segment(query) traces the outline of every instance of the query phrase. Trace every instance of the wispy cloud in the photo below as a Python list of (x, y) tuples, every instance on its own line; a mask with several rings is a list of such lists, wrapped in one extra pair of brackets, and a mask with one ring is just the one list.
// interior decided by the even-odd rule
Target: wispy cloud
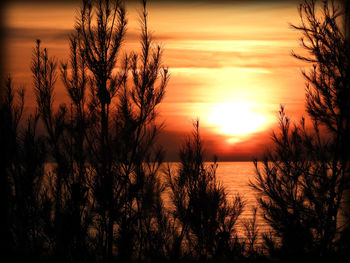
[(49, 28), (17, 27), (11, 27), (5, 27), (2, 33), (4, 38), (9, 42), (30, 42), (31, 45), (34, 40), (39, 38), (44, 39), (48, 41), (60, 42), (67, 41), (70, 34), (75, 31), (72, 29), (65, 29), (57, 27), (55, 28)]

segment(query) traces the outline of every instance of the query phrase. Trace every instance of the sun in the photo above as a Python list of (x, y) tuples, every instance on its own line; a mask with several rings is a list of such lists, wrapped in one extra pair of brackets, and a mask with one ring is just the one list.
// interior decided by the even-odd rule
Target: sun
[(217, 132), (231, 137), (229, 141), (234, 142), (238, 141), (243, 138), (248, 136), (251, 134), (260, 130), (266, 121), (265, 117), (261, 114), (257, 113), (252, 110), (252, 104), (244, 102), (234, 102), (230, 103), (221, 103), (214, 106), (208, 116), (208, 122), (214, 126)]

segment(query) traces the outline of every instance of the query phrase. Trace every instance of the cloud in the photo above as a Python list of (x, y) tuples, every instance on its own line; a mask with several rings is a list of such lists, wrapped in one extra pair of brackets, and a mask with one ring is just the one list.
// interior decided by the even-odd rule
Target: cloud
[(4, 38), (8, 42), (16, 41), (17, 42), (32, 42), (36, 39), (45, 39), (46, 41), (59, 42), (64, 41), (65, 43), (68, 39), (69, 35), (75, 31), (73, 29), (53, 28), (36, 28), (14, 27), (5, 27), (2, 33)]
[[(276, 49), (274, 53), (267, 53), (263, 51), (256, 52), (253, 48), (252, 52), (222, 51), (220, 49), (211, 51), (203, 50), (192, 50), (176, 48), (166, 48), (164, 52), (164, 60), (169, 67), (173, 69), (178, 68), (214, 68), (235, 67), (246, 68), (271, 69), (292, 68), (299, 67), (303, 64), (291, 57), (289, 48), (281, 50)], [(266, 48), (267, 52), (268, 48)]]

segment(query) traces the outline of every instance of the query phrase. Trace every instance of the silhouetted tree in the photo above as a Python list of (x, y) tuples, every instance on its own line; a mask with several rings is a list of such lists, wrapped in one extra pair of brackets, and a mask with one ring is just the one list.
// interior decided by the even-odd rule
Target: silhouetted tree
[(0, 126), (1, 153), (0, 164), (0, 172), (1, 180), (0, 185), (1, 189), (0, 191), (1, 197), (0, 201), (1, 209), (3, 215), (0, 220), (2, 224), (1, 231), (1, 246), (4, 248), (3, 251), (9, 257), (13, 256), (15, 244), (15, 238), (12, 234), (13, 210), (13, 194), (12, 190), (13, 186), (13, 178), (11, 178), (10, 169), (11, 169), (13, 160), (15, 160), (16, 148), (17, 130), (19, 119), (18, 115), (22, 110), (22, 105), (18, 106), (14, 105), (13, 96), (12, 80), (9, 76), (5, 83), (2, 79), (1, 88), (4, 92), (2, 92), (0, 114), (1, 119)]
[(344, 15), (343, 10), (336, 6), (333, 1), (324, 1), (321, 16), (319, 18), (316, 6), (316, 1), (304, 1), (299, 7), (301, 22), (301, 26), (292, 25), (293, 28), (302, 32), (303, 36), (300, 40), (303, 47), (309, 54), (305, 56), (292, 53), (294, 57), (312, 64), (312, 69), (308, 71), (301, 71), (307, 82), (306, 87), (306, 99), (307, 111), (312, 118), (320, 124), (325, 126), (331, 132), (334, 143), (341, 161), (348, 158), (349, 152), (346, 146), (349, 139), (350, 92), (349, 85), (349, 59), (350, 55), (348, 43), (345, 39), (345, 34), (343, 26), (339, 21)]
[(65, 252), (67, 251), (70, 237), (70, 232), (66, 232), (70, 224), (70, 218), (68, 217), (66, 204), (67, 198), (67, 193), (66, 188), (72, 171), (69, 158), (70, 154), (65, 142), (68, 140), (66, 132), (67, 122), (67, 109), (65, 105), (60, 105), (56, 111), (54, 108), (54, 89), (57, 78), (57, 63), (55, 59), (49, 57), (46, 48), (42, 49), (40, 45), (40, 40), (37, 40), (36, 46), (33, 52), (32, 64), (31, 68), (33, 75), (34, 92), (36, 97), (38, 111), (45, 128), (46, 146), (50, 154), (49, 158), (53, 161), (52, 170), (47, 176), (47, 185), (44, 197), (47, 209), (52, 209), (53, 216), (46, 218), (46, 225), (54, 254), (58, 259), (67, 260)]
[(299, 124), (292, 127), (282, 108), (280, 112), (280, 134), (274, 134), (275, 150), (269, 153), (261, 168), (255, 161), (257, 173), (256, 181), (251, 185), (263, 195), (259, 200), (266, 219), (280, 239), (274, 243), (271, 239), (267, 243), (279, 248), (285, 259), (303, 258), (309, 256), (319, 256), (326, 257), (332, 255), (336, 251), (339, 228), (339, 214), (344, 191), (348, 186), (348, 166), (349, 150), (347, 146), (349, 142), (349, 58), (349, 53), (344, 38), (344, 34), (337, 20), (341, 13), (332, 2), (325, 1), (323, 5), (322, 16), (318, 16), (315, 1), (304, 1), (299, 8), (302, 25), (292, 27), (301, 30), (305, 36), (300, 39), (303, 46), (311, 56), (300, 56), (293, 53), (296, 58), (313, 63), (311, 71), (302, 71), (307, 83), (306, 96), (307, 110), (313, 122), (313, 129), (307, 131), (304, 120)]
[(3, 253), (11, 258), (15, 255), (16, 247), (20, 246), (17, 241), (18, 238), (13, 230), (15, 217), (14, 206), (15, 206), (13, 189), (14, 181), (14, 176), (13, 172), (14, 162), (17, 158), (18, 154), (18, 127), (20, 119), (22, 115), (23, 107), (23, 96), (20, 103), (16, 103), (14, 100), (14, 94), (12, 80), (9, 76), (6, 81), (2, 81), (1, 88), (5, 91), (2, 93), (0, 114), (1, 114), (0, 130), (1, 150), (1, 158), (0, 162), (1, 166), (1, 197), (0, 202), (3, 215), (1, 219), (2, 224), (1, 231), (1, 244), (4, 248)]
[[(300, 60), (312, 63), (312, 70), (302, 72), (307, 82), (306, 96), (307, 108), (309, 115), (329, 132), (331, 137), (333, 166), (333, 170), (338, 169), (339, 177), (346, 181), (346, 189), (350, 187), (350, 151), (348, 146), (350, 143), (350, 110), (350, 46), (348, 26), (349, 19), (346, 15), (346, 4), (337, 6), (333, 1), (323, 1), (322, 18), (317, 17), (316, 1), (307, 1), (300, 6), (299, 10), (302, 21), (301, 26), (292, 26), (303, 33), (301, 40), (302, 45), (309, 54), (309, 56), (293, 55)], [(344, 216), (346, 221), (344, 227), (350, 230), (350, 199), (349, 201), (350, 189), (344, 191), (345, 196), (343, 208), (348, 207)]]
[(259, 233), (259, 229), (257, 220), (258, 212), (257, 214), (258, 209), (255, 205), (252, 208), (252, 214), (251, 218), (245, 219), (243, 222), (244, 235), (245, 241), (243, 242), (245, 247), (244, 246), (244, 251), (246, 255), (246, 257), (252, 261), (256, 261), (263, 256), (260, 245), (262, 245), (258, 243), (260, 237)]
[(130, 57), (125, 59), (129, 64), (132, 80), (131, 84), (125, 81), (119, 97), (118, 113), (116, 117), (116, 131), (118, 136), (115, 142), (120, 150), (120, 164), (121, 174), (124, 179), (123, 194), (123, 214), (119, 221), (120, 225), (118, 243), (121, 259), (128, 261), (134, 250), (137, 254), (138, 260), (145, 260), (149, 258), (164, 257), (164, 241), (161, 226), (166, 220), (161, 197), (161, 193), (164, 189), (158, 177), (158, 172), (163, 159), (163, 151), (156, 147), (156, 138), (159, 132), (160, 126), (155, 123), (157, 106), (162, 101), (168, 79), (168, 70), (162, 67), (161, 61), (162, 51), (160, 46), (154, 46), (149, 31), (147, 21), (146, 1), (142, 1), (143, 7), (140, 15), (141, 31), (141, 54), (132, 53)]
[[(161, 47), (153, 47), (147, 25), (146, 1), (143, 2), (141, 35), (142, 53), (140, 57), (134, 53), (123, 58), (116, 73), (112, 72), (117, 66), (118, 52), (124, 37), (126, 24), (124, 5), (119, 1), (83, 1), (83, 7), (77, 22), (76, 31), (80, 38), (80, 46), (90, 77), (90, 91), (91, 95), (89, 104), (90, 122), (92, 126), (87, 133), (87, 140), (91, 154), (89, 160), (92, 168), (93, 184), (92, 188), (95, 201), (95, 209), (99, 218), (95, 218), (99, 234), (98, 237), (104, 260), (111, 261), (113, 257), (113, 250), (117, 249), (120, 259), (124, 261), (130, 261), (133, 253), (138, 260), (156, 253), (160, 253), (163, 242), (155, 240), (162, 235), (157, 228), (157, 222), (161, 223), (164, 218), (162, 202), (160, 196), (163, 188), (159, 181), (158, 172), (162, 159), (162, 151), (155, 148), (155, 140), (159, 127), (155, 124), (156, 108), (163, 98), (164, 90), (168, 80), (167, 71), (161, 67)], [(132, 83), (127, 80), (129, 71), (132, 76)], [(113, 100), (115, 107), (110, 106)]]
[(118, 52), (124, 37), (126, 25), (125, 10), (123, 4), (119, 1), (98, 0), (96, 1), (84, 0), (80, 15), (77, 20), (76, 30), (81, 35), (81, 48), (87, 68), (91, 74), (91, 92), (90, 111), (94, 116), (93, 124), (95, 126), (88, 135), (89, 137), (90, 150), (93, 154), (89, 160), (95, 171), (94, 192), (94, 197), (97, 205), (96, 210), (100, 217), (100, 239), (103, 251), (101, 251), (105, 260), (111, 261), (112, 259), (114, 236), (114, 228), (116, 217), (116, 211), (118, 197), (120, 190), (115, 188), (120, 186), (116, 179), (117, 174), (112, 171), (112, 160), (116, 158), (111, 147), (110, 124), (110, 108), (111, 102), (115, 96), (126, 74), (115, 74), (111, 71), (116, 67)]
[(350, 54), (339, 19), (342, 14), (332, 1), (324, 1), (320, 12), (316, 9), (316, 1), (304, 1), (299, 8), (301, 26), (292, 26), (296, 29), (302, 31), (301, 45), (309, 52), (309, 56), (302, 56), (292, 53), (296, 58), (312, 63), (312, 69), (302, 72), (307, 82), (306, 95), (307, 111), (313, 121), (313, 128), (306, 129), (304, 120), (299, 124), (292, 127), (289, 119), (285, 115), (283, 107), (280, 112), (280, 134), (274, 133), (273, 138), (275, 149), (269, 152), (261, 167), (255, 162), (257, 174), (256, 181), (251, 184), (263, 197), (259, 198), (259, 202), (264, 212), (265, 218), (272, 228), (275, 235), (272, 240), (266, 236), (266, 244), (270, 244), (285, 260), (292, 260), (316, 257), (328, 258), (339, 249), (339, 232), (342, 233), (344, 221), (340, 214), (344, 192), (349, 186), (348, 174), (349, 170), (349, 119), (350, 115), (349, 64)]
[(69, 244), (69, 249), (66, 253), (72, 262), (85, 262), (89, 256), (89, 235), (88, 231), (92, 220), (91, 206), (92, 206), (90, 186), (89, 183), (88, 162), (87, 131), (90, 127), (89, 115), (86, 104), (87, 98), (87, 90), (88, 81), (86, 64), (81, 42), (81, 36), (78, 31), (70, 36), (70, 52), (71, 50), (69, 65), (67, 62), (61, 64), (61, 73), (63, 82), (66, 88), (71, 101), (70, 119), (66, 121), (67, 139), (64, 143), (69, 151), (69, 163), (71, 172), (66, 181), (66, 213), (69, 218), (70, 222), (66, 231), (71, 235), (67, 241)]
[(178, 234), (175, 238), (174, 243), (174, 260), (178, 260), (182, 249), (187, 250), (195, 260), (205, 261), (211, 258), (217, 260), (222, 260), (232, 258), (236, 256), (236, 252), (241, 252), (240, 244), (237, 239), (235, 226), (238, 218), (242, 211), (243, 205), (241, 198), (237, 196), (233, 199), (233, 203), (228, 203), (226, 193), (224, 188), (220, 183), (216, 181), (216, 171), (217, 165), (216, 161), (206, 168), (203, 160), (204, 156), (203, 148), (199, 133), (199, 125), (198, 121), (194, 125), (194, 129), (192, 137), (186, 140), (180, 152), (180, 157), (181, 163), (178, 171), (174, 174), (169, 170), (168, 175), (171, 192), (171, 199), (175, 208), (173, 212), (174, 218), (178, 226)]
[(309, 256), (318, 256), (331, 253), (334, 248), (334, 240), (336, 233), (337, 216), (341, 198), (341, 185), (339, 181), (333, 182), (337, 174), (331, 175), (333, 171), (329, 169), (327, 157), (329, 153), (321, 141), (321, 135), (315, 125), (315, 131), (312, 135), (307, 132), (303, 122), (299, 125), (291, 126), (290, 120), (285, 115), (283, 107), (280, 112), (280, 133), (272, 135), (276, 148), (267, 154), (266, 158), (260, 166), (255, 162), (257, 175), (256, 181), (251, 184), (263, 196), (258, 199), (263, 211), (265, 219), (270, 225), (274, 231), (273, 240), (266, 240), (268, 244), (273, 244), (281, 254), (284, 260), (294, 260)]
[(4, 233), (4, 238), (8, 242), (2, 245), (9, 250), (6, 253), (15, 261), (40, 259), (45, 245), (45, 238), (43, 234), (42, 223), (43, 210), (42, 209), (41, 196), (43, 183), (44, 167), (44, 163), (46, 159), (46, 153), (43, 138), (36, 134), (38, 119), (38, 114), (30, 115), (24, 124), (22, 118), (24, 102), (24, 88), (18, 92), (19, 96), (15, 96), (11, 78), (9, 77), (6, 84), (4, 103), (1, 109), (1, 130), (2, 148), (1, 175), (3, 180), (2, 185), (4, 191), (2, 201), (7, 203), (3, 210), (7, 225), (3, 225), (9, 231)]
[[(330, 0), (328, 1), (323, 1), (322, 16), (318, 18), (316, 6), (317, 1), (306, 1), (300, 6), (299, 11), (302, 22), (301, 26), (292, 26), (303, 33), (301, 40), (302, 45), (309, 54), (309, 56), (303, 56), (292, 53), (296, 58), (311, 63), (313, 68), (309, 71), (303, 71), (303, 75), (307, 82), (306, 97), (307, 107), (307, 111), (314, 121), (318, 123), (322, 128), (325, 127), (330, 134), (329, 142), (330, 146), (332, 165), (331, 167), (333, 174), (338, 174), (336, 178), (342, 181), (342, 187), (345, 187), (342, 207), (341, 225), (349, 231), (350, 227), (349, 197), (350, 191), (350, 150), (348, 146), (350, 141), (350, 63), (349, 18), (348, 3), (342, 5)], [(349, 243), (349, 233), (348, 240), (344, 243)]]

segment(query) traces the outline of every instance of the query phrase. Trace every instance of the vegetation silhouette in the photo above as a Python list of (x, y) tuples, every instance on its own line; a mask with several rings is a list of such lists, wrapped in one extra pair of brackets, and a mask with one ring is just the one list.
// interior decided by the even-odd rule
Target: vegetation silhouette
[(181, 149), (179, 154), (180, 158), (180, 166), (174, 174), (169, 167), (167, 174), (171, 192), (171, 199), (175, 209), (172, 213), (175, 226), (178, 230), (174, 240), (174, 261), (178, 261), (182, 257), (188, 257), (190, 254), (193, 259), (203, 262), (210, 260), (220, 261), (224, 260), (225, 262), (232, 258), (242, 256), (243, 249), (238, 241), (236, 229), (237, 220), (242, 212), (244, 206), (240, 196), (236, 196), (230, 203), (227, 199), (227, 195), (223, 186), (216, 180), (216, 169), (217, 167), (216, 158), (214, 158), (214, 163), (209, 166), (204, 165), (204, 153), (202, 143), (199, 132), (199, 121), (194, 122), (194, 130), (192, 136), (186, 140)]
[(38, 115), (34, 114), (28, 118), (23, 128), (20, 127), (20, 122), (23, 114), (24, 102), (24, 89), (20, 90), (16, 96), (13, 89), (12, 79), (9, 76), (6, 82), (3, 104), (1, 106), (1, 143), (2, 147), (1, 170), (1, 206), (3, 213), (4, 226), (2, 225), (3, 238), (1, 244), (4, 249), (4, 254), (15, 261), (34, 260), (43, 252), (42, 248), (45, 241), (41, 231), (44, 213), (41, 200), (40, 192), (40, 188), (44, 173), (45, 154), (46, 150), (44, 146), (43, 138), (36, 134)]
[(265, 160), (261, 163), (255, 161), (256, 171), (256, 178), (250, 184), (261, 196), (258, 201), (263, 211), (264, 217), (273, 230), (271, 236), (265, 235), (265, 243), (271, 257), (279, 258), (286, 262), (294, 262), (298, 260), (340, 260), (340, 255), (346, 252), (349, 243), (346, 231), (349, 220), (346, 207), (343, 203), (344, 195), (349, 188), (349, 106), (349, 60), (350, 56), (348, 42), (343, 31), (340, 18), (343, 14), (333, 1), (324, 1), (321, 7), (322, 11), (317, 10), (316, 1), (308, 0), (299, 5), (299, 11), (301, 22), (300, 26), (292, 25), (293, 28), (302, 32), (301, 44), (310, 56), (292, 55), (298, 59), (312, 63), (312, 70), (301, 72), (306, 80), (306, 101), (307, 111), (312, 121), (312, 128), (306, 127), (305, 120), (301, 120), (299, 124), (292, 124), (281, 106), (279, 122), (280, 126), (279, 132), (272, 134), (275, 148), (267, 153)]
[(120, 210), (120, 204), (119, 200), (121, 195), (120, 174), (114, 170), (114, 163), (118, 157), (112, 146), (113, 136), (111, 119), (113, 112), (111, 112), (111, 104), (126, 78), (126, 71), (122, 71), (117, 74), (113, 74), (112, 71), (118, 61), (118, 52), (122, 43), (126, 28), (125, 8), (121, 2), (117, 1), (113, 2), (107, 1), (84, 1), (76, 25), (76, 35), (80, 40), (77, 47), (86, 68), (90, 74), (89, 80), (91, 97), (88, 105), (90, 116), (91, 129), (86, 130), (86, 139), (88, 143), (88, 160), (90, 165), (91, 189), (94, 202), (93, 209), (94, 216), (94, 221), (97, 221), (96, 228), (97, 235), (95, 239), (98, 256), (102, 257), (103, 261), (112, 262), (113, 250), (114, 230), (116, 218)]
[[(252, 218), (242, 221), (240, 237), (238, 231), (239, 219), (244, 207), (243, 199), (238, 195), (229, 200), (226, 190), (216, 178), (217, 160), (206, 165), (203, 143), (199, 133), (199, 121), (195, 121), (192, 135), (186, 139), (179, 152), (180, 164), (175, 170), (162, 170), (164, 151), (157, 143), (157, 136), (163, 126), (156, 123), (158, 105), (162, 102), (169, 77), (168, 69), (162, 65), (162, 48), (154, 44), (148, 26), (147, 2), (143, 0), (140, 14), (141, 52), (121, 55), (120, 49), (125, 37), (127, 21), (123, 1), (83, 0), (74, 31), (69, 38), (70, 56), (68, 61), (58, 62), (38, 40), (33, 50), (31, 67), (36, 105), (36, 111), (24, 119), (25, 89), (15, 90), (10, 76), (1, 84), (5, 91), (0, 106), (0, 197), (1, 221), (0, 237), (4, 260), (9, 259), (13, 262), (159, 262), (290, 262), (316, 259), (338, 261), (349, 253), (349, 214), (344, 200), (349, 194), (349, 41), (340, 25), (342, 14), (333, 2), (324, 1), (321, 16), (316, 12), (316, 1), (306, 0), (300, 6), (301, 25), (292, 27), (305, 34), (301, 42), (311, 56), (292, 55), (299, 59), (312, 63), (313, 69), (302, 72), (307, 82), (306, 97), (307, 110), (312, 120), (312, 128), (308, 128), (304, 119), (293, 125), (281, 106), (280, 115), (280, 130), (273, 135), (275, 146), (261, 163), (256, 161), (256, 179), (250, 183), (259, 194), (260, 210), (253, 207)], [(67, 104), (56, 106), (54, 101), (55, 85), (59, 78), (64, 83), (69, 100)], [(260, 248), (257, 218), (259, 210), (271, 227), (272, 233), (263, 233), (265, 252)], [(170, 207), (164, 206), (164, 197), (170, 195)]]

